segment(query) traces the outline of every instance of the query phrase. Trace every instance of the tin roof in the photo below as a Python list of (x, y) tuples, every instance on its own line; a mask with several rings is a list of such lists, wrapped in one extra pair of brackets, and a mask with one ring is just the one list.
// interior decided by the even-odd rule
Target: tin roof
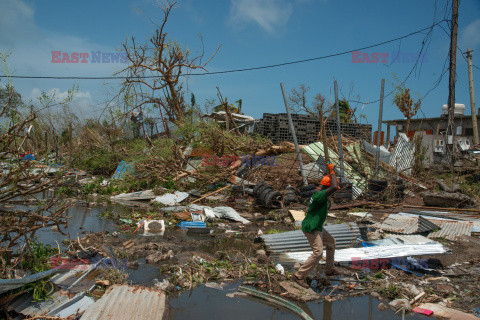
[[(267, 235), (263, 235), (261, 238), (263, 239), (268, 250), (274, 253), (297, 252), (312, 250), (307, 239), (301, 230), (292, 231)], [(354, 242), (360, 237), (360, 232), (358, 226), (354, 223), (350, 222), (348, 223), (329, 225), (324, 226), (324, 229), (330, 233), (336, 241), (336, 249), (351, 247)]]
[(374, 224), (374, 227), (378, 228), (382, 230), (394, 233), (405, 234), (415, 234), (433, 231), (440, 228), (434, 223), (420, 216), (411, 218), (401, 216), (396, 214), (392, 214), (387, 217), (383, 222)]
[(428, 238), (445, 238), (449, 240), (456, 240), (457, 236), (466, 235), (470, 236), (472, 231), (473, 225), (471, 222), (455, 222), (443, 221), (439, 221), (435, 222), (442, 228), (440, 230), (429, 234)]
[(109, 288), (105, 294), (94, 304), (89, 306), (81, 318), (81, 320), (98, 320), (103, 319), (128, 320), (137, 319), (135, 320), (148, 319), (162, 319), (165, 312), (166, 296), (163, 291), (145, 287), (124, 285), (116, 285)]

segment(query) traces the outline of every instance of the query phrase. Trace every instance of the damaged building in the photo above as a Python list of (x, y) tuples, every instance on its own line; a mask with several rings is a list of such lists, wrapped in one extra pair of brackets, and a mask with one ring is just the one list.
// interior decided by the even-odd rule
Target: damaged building
[[(432, 118), (423, 118), (411, 119), (408, 132), (406, 132), (406, 119), (388, 120), (382, 122), (387, 125), (385, 144), (392, 142), (397, 140), (399, 134), (404, 133), (412, 140), (415, 136), (422, 135), (422, 144), (426, 149), (425, 160), (425, 164), (438, 163), (442, 161), (447, 153), (447, 145), (453, 144), (458, 151), (465, 153), (474, 146), (474, 127), (473, 120), (471, 115), (465, 115), (465, 105), (456, 103), (454, 113), (454, 137), (446, 135), (448, 120), (448, 109), (447, 105), (443, 105), (441, 116)], [(396, 135), (390, 139), (390, 135), (392, 127), (395, 129)], [(476, 114), (477, 124), (480, 120)]]

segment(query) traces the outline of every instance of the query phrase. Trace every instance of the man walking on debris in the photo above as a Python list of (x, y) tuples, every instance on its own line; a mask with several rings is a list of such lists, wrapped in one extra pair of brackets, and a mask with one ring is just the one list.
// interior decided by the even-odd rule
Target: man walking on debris
[(328, 197), (338, 190), (338, 181), (335, 175), (333, 164), (328, 164), (329, 175), (325, 176), (321, 182), (321, 189), (316, 192), (312, 195), (306, 216), (302, 223), (302, 230), (307, 238), (311, 247), (313, 252), (301, 267), (293, 276), (293, 280), (301, 286), (307, 288), (309, 287), (304, 278), (317, 266), (323, 255), (323, 241), (325, 242), (326, 250), (326, 275), (329, 276), (341, 274), (334, 266), (335, 239), (326, 231), (322, 229), (328, 213)]

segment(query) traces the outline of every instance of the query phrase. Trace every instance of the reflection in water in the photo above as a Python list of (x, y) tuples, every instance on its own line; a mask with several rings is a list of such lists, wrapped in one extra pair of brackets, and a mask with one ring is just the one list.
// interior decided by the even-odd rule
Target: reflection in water
[[(236, 292), (241, 282), (223, 285), (223, 290), (214, 289), (202, 286), (191, 291), (182, 293), (177, 297), (172, 297), (170, 301), (170, 312), (168, 320), (181, 320), (185, 319), (206, 320), (226, 319), (231, 320), (256, 319), (287, 320), (299, 319), (298, 316), (283, 309), (271, 305), (267, 302), (251, 298), (236, 297), (232, 298), (226, 296), (226, 294)], [(395, 314), (393, 310), (381, 311), (376, 311), (379, 301), (369, 296), (360, 296), (332, 302), (314, 301), (298, 305), (314, 319), (319, 320), (349, 320), (354, 319), (383, 320), (402, 319), (401, 315)], [(420, 315), (412, 314), (404, 318), (411, 320), (421, 320), (425, 318)]]
[(43, 228), (38, 230), (36, 234), (39, 240), (45, 243), (56, 247), (58, 242), (62, 248), (62, 241), (66, 239), (74, 239), (78, 237), (82, 238), (87, 233), (93, 233), (105, 231), (112, 232), (118, 229), (113, 221), (106, 219), (100, 219), (97, 215), (108, 210), (123, 211), (130, 210), (127, 208), (118, 206), (110, 207), (94, 207), (72, 206), (67, 211), (68, 219), (68, 223), (66, 228), (61, 225), (61, 231), (68, 235), (63, 235), (59, 232), (54, 232), (49, 228)]
[(332, 303), (330, 302), (325, 301), (323, 304), (323, 320), (331, 320), (332, 318)]

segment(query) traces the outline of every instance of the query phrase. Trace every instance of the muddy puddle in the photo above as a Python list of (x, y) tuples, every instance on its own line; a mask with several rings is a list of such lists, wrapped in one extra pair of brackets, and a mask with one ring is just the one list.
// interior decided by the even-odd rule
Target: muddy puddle
[[(233, 283), (225, 285), (223, 290), (209, 288), (203, 285), (194, 290), (180, 294), (178, 297), (170, 297), (170, 303), (169, 320), (177, 320), (190, 319), (203, 320), (227, 319), (231, 320), (258, 319), (273, 319), (277, 320), (286, 319), (301, 319), (288, 311), (268, 305), (263, 301), (248, 297), (239, 297), (229, 298), (225, 294), (236, 292), (240, 283)], [(402, 319), (402, 314), (395, 314), (393, 310), (379, 311), (377, 307), (380, 301), (369, 296), (364, 296), (336, 301), (331, 303), (323, 302), (296, 303), (313, 318), (317, 320), (348, 320), (352, 319), (379, 320)], [(420, 319), (426, 319), (426, 317), (418, 315), (411, 315), (404, 318), (413, 320)]]

